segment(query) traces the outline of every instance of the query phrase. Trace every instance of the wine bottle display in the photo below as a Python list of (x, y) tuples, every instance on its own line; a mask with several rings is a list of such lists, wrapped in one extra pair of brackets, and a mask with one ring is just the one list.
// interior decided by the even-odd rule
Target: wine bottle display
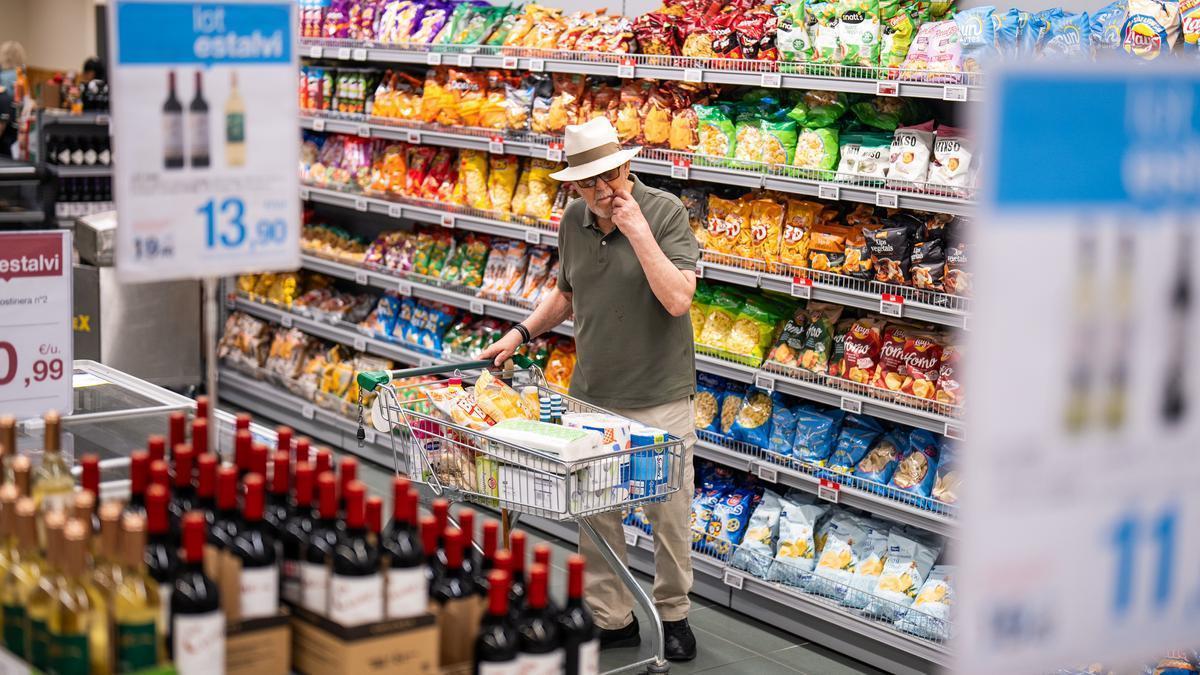
[(361, 482), (354, 480), (345, 487), (346, 506), (347, 510), (346, 531), (334, 551), (329, 603), (331, 620), (343, 626), (353, 626), (382, 621), (384, 617), (384, 589), (383, 578), (379, 575), (380, 562), (378, 549), (368, 541), (365, 517), (365, 486)]
[(230, 75), (230, 91), (225, 107), (226, 153), (226, 164), (230, 167), (240, 167), (245, 165), (246, 152), (245, 107), (238, 88), (237, 74), (233, 71)]
[(305, 558), (301, 568), (303, 603), (304, 607), (323, 616), (328, 613), (328, 600), (329, 564), (340, 538), (337, 520), (337, 503), (335, 478), (331, 472), (324, 472), (318, 478), (319, 518), (315, 524), (305, 550)]
[(393, 484), (393, 519), (382, 535), (382, 547), (388, 560), (387, 583), (387, 617), (391, 619), (417, 616), (427, 611), (428, 604), (427, 597), (429, 582), (421, 543), (415, 528), (418, 495), (410, 490), (409, 483), (405, 478), (395, 477)]
[(178, 566), (176, 548), (173, 544), (168, 526), (166, 489), (159, 485), (152, 485), (147, 491), (147, 544), (144, 550), (144, 558), (149, 574), (157, 584), (160, 600), (160, 626), (165, 627), (169, 626), (169, 605), (172, 594), (173, 582)]
[(34, 475), (33, 482), (33, 495), (35, 503), (41, 512), (65, 510), (74, 492), (74, 481), (70, 467), (61, 454), (61, 418), (57, 412), (51, 412), (44, 415), (45, 430), (43, 458), (40, 465)]
[[(207, 168), (210, 164), (209, 106), (203, 95), (203, 73), (198, 70), (195, 74), (195, 93), (188, 110), (189, 117), (190, 163), (193, 168)], [(197, 452), (203, 452), (207, 448), (198, 448)]]
[(558, 615), (557, 620), (562, 636), (564, 650), (566, 675), (597, 675), (599, 671), (599, 638), (591, 610), (586, 604), (583, 597), (585, 561), (581, 556), (573, 555), (568, 559), (568, 581), (566, 605)]
[(184, 167), (184, 142), (183, 111), (182, 106), (176, 94), (176, 74), (171, 70), (168, 74), (168, 94), (162, 109), (163, 120), (162, 135), (164, 168), (169, 169), (179, 169)]
[(281, 568), (281, 589), (283, 601), (297, 605), (302, 603), (301, 555), (311, 535), (314, 523), (312, 512), (313, 488), (313, 468), (306, 462), (301, 462), (296, 465), (295, 490), (293, 503), (294, 515), (286, 521), (281, 533), (283, 557)]
[(176, 669), (182, 675), (193, 673), (219, 673), (225, 670), (225, 618), (221, 610), (218, 586), (203, 572), (203, 553), (205, 538), (205, 521), (201, 514), (192, 512), (185, 516), (183, 526), (183, 560), (180, 571), (175, 580), (170, 603), (170, 656), (174, 660)]
[(57, 590), (57, 600), (49, 618), (49, 639), (48, 652), (50, 673), (78, 673), (87, 672), (97, 675), (110, 674), (108, 609), (104, 596), (95, 586), (86, 567), (86, 558), (90, 526), (73, 517), (64, 528), (61, 558), (62, 573)]
[(143, 557), (146, 542), (145, 519), (136, 514), (126, 514), (122, 520), (121, 550), (120, 554), (121, 578), (113, 597), (113, 611), (115, 628), (116, 664), (118, 673), (133, 672), (154, 666), (162, 659), (162, 638), (165, 627), (161, 622), (161, 604), (165, 599), (160, 598), (158, 586), (147, 570)]
[(544, 565), (534, 564), (530, 569), (526, 608), (522, 613), (517, 624), (520, 645), (519, 664), (521, 675), (558, 675), (564, 671), (564, 652), (562, 647), (559, 624), (547, 612), (548, 588), (548, 570)]
[(489, 591), (488, 611), (482, 620), (480, 630), (475, 643), (475, 675), (519, 675), (518, 665), (519, 641), (517, 632), (509, 619), (508, 608), (509, 574), (501, 570), (493, 570), (486, 575)]
[(252, 473), (247, 476), (245, 482), (245, 497), (242, 525), (229, 548), (241, 560), (240, 595), (241, 601), (240, 614), (245, 619), (274, 616), (278, 613), (279, 595), (279, 582), (275, 542), (269, 531), (269, 526), (263, 521), (264, 505), (264, 483), (262, 475)]

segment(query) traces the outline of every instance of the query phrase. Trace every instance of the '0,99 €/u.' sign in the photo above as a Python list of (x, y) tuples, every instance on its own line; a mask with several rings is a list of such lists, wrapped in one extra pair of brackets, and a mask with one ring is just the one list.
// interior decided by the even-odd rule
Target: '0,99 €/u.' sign
[(146, 1), (118, 0), (110, 3), (110, 34), (116, 50), (112, 78), (115, 92), (112, 111), (113, 142), (120, 161), (115, 163), (114, 184), (119, 220), (116, 263), (121, 280), (142, 281), (217, 276), (274, 269), (292, 269), (299, 265), (298, 149), (295, 133), (299, 115), (291, 81), (297, 67), (293, 27), (294, 1), (250, 0), (234, 3), (202, 3), (173, 0)]
[(71, 238), (67, 231), (0, 232), (0, 414), (11, 414), (20, 419), (39, 415), (48, 410), (56, 410), (69, 415), (72, 405), (71, 377), (73, 348), (72, 315)]

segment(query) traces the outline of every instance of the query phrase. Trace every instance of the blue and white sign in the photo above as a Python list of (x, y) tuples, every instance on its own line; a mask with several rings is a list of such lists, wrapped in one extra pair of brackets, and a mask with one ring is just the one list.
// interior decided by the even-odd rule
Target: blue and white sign
[(114, 191), (118, 213), (116, 263), (121, 280), (134, 282), (229, 275), (238, 273), (298, 268), (300, 262), (298, 180), (298, 105), (296, 97), (295, 3), (287, 0), (246, 0), (223, 2), (110, 0), (110, 32), (115, 58), (111, 69)]
[(1200, 420), (1200, 266), (1200, 71), (1094, 64), (1076, 70), (1043, 63), (1035, 70), (1010, 69), (993, 76), (982, 123), (985, 196), (971, 245), (979, 311), (969, 337), (970, 433), (963, 450), (962, 539), (958, 550), (961, 610), (956, 618), (958, 673), (1044, 673), (1094, 662), (1137, 665), (1170, 649), (1196, 648), (1200, 632)]

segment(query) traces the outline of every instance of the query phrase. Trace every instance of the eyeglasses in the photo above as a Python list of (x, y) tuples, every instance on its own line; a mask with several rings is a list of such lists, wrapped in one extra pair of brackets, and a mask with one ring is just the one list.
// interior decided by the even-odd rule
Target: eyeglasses
[(616, 180), (620, 177), (623, 166), (619, 166), (599, 175), (575, 181), (576, 185), (581, 188), (590, 189), (596, 186), (598, 179), (608, 184)]

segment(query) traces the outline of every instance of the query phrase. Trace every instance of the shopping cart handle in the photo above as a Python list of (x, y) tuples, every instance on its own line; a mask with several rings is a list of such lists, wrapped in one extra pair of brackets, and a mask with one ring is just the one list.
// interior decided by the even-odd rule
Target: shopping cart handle
[[(359, 387), (365, 391), (372, 392), (379, 386), (395, 380), (426, 375), (433, 375), (453, 372), (457, 370), (477, 370), (496, 367), (490, 359), (465, 362), (451, 362), (416, 368), (388, 371), (365, 371), (359, 372), (356, 379)], [(511, 358), (516, 365), (522, 368), (528, 368), (535, 364), (532, 360), (522, 355), (514, 354)]]

